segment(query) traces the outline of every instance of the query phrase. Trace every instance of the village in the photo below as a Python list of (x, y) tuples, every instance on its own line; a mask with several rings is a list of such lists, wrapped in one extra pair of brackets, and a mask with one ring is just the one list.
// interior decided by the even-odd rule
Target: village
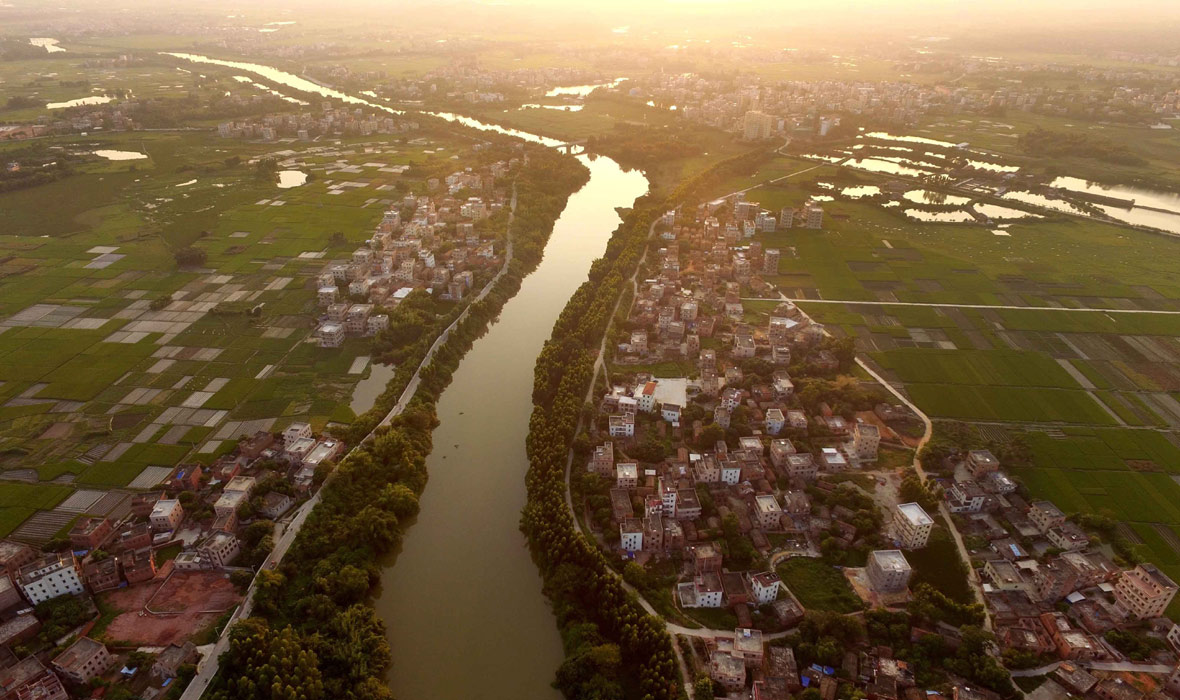
[[(65, 537), (52, 540), (41, 551), (15, 540), (0, 540), (0, 604), (4, 621), (0, 625), (0, 649), (7, 660), (0, 676), (0, 690), (5, 698), (64, 698), (90, 695), (80, 690), (119, 682), (145, 698), (160, 697), (178, 677), (190, 677), (201, 656), (193, 641), (241, 602), (241, 591), (270, 554), (283, 525), (276, 525), (317, 488), (345, 449), (342, 441), (313, 433), (310, 424), (295, 422), (278, 434), (261, 431), (241, 438), (238, 448), (207, 466), (191, 462), (166, 471), (162, 480), (132, 497), (128, 514), (120, 516), (78, 518)], [(122, 641), (110, 647), (88, 636), (94, 631)]]
[[(922, 428), (918, 416), (859, 374), (847, 348), (791, 301), (764, 301), (780, 294), (761, 278), (775, 274), (787, 249), (762, 248), (760, 234), (794, 228), (823, 229), (823, 208), (818, 201), (769, 213), (736, 194), (689, 211), (669, 211), (655, 226), (662, 248), (642, 274), (628, 316), (617, 325), (607, 391), (600, 394), (581, 446), (586, 471), (571, 478), (574, 505), (587, 531), (624, 566), (624, 575), (678, 630), (705, 627), (680, 640), (720, 694), (778, 700), (814, 688), (824, 700), (850, 696), (887, 699), (933, 697), (952, 688), (955, 699), (998, 697), (976, 680), (948, 672), (934, 688), (917, 686), (913, 669), (874, 639), (872, 629), (835, 659), (795, 658), (815, 612), (904, 614), (914, 644), (930, 634), (950, 651), (976, 642), (962, 622), (915, 612), (941, 606), (964, 611), (987, 631), (986, 653), (1020, 676), (1037, 676), (1039, 699), (1087, 695), (1104, 700), (1137, 700), (1163, 692), (1180, 695), (1180, 627), (1163, 617), (1179, 586), (1152, 564), (1130, 564), (1102, 538), (1101, 527), (1085, 517), (1069, 518), (1049, 501), (1032, 500), (989, 449), (954, 453), (923, 483), (909, 465)], [(956, 559), (972, 586), (960, 607), (930, 585), (940, 577), (957, 577)], [(845, 592), (834, 606), (817, 587)], [(940, 541), (936, 560), (928, 545)]]
[[(303, 508), (347, 450), (344, 441), (299, 419), (274, 432), (264, 429), (241, 435), (235, 448), (205, 463), (187, 461), (174, 467), (148, 467), (127, 487), (135, 495), (105, 516), (83, 515), (41, 547), (14, 539), (0, 541), (0, 698), (49, 700), (89, 696), (96, 687), (150, 700), (186, 685), (256, 574), (289, 546)], [(367, 243), (345, 260), (326, 261), (321, 274), (310, 278), (322, 315), (306, 342), (325, 348), (340, 348), (346, 336), (375, 336), (389, 327), (389, 313), (417, 289), (443, 302), (462, 302), (502, 266), (505, 256), (502, 222), (508, 202), (507, 178), (521, 162), (516, 157), (426, 180), (427, 193), (392, 201)]]
[(520, 162), (515, 157), (508, 162), (499, 161), (478, 172), (470, 168), (450, 174), (442, 181), (434, 177), (427, 181), (428, 195), (407, 194), (397, 207), (387, 210), (367, 246), (355, 250), (350, 260), (330, 263), (318, 277), (318, 303), (326, 312), (315, 334), (321, 347), (334, 348), (343, 344), (346, 335), (375, 335), (389, 327), (389, 315), (374, 310), (396, 306), (417, 289), (427, 290), (438, 300), (462, 302), (476, 285), (486, 282), (503, 263), (504, 250), (497, 251), (494, 233), (486, 221), (506, 208), (508, 193), (502, 181)]

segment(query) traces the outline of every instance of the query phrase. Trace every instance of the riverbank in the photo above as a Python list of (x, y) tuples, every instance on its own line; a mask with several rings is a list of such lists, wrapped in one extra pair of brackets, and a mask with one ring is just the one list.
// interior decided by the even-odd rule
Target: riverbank
[(386, 625), (395, 663), (388, 680), (398, 698), (481, 697), (491, 700), (525, 697), (541, 700), (560, 697), (550, 684), (562, 658), (562, 642), (541, 589), (541, 581), (517, 526), (526, 497), (524, 481), (526, 435), (532, 400), (533, 365), (555, 320), (620, 221), (614, 207), (630, 203), (648, 187), (641, 174), (624, 171), (608, 158), (580, 158), (591, 171), (591, 180), (569, 199), (551, 234), (540, 266), (528, 276), (495, 323), (464, 358), (437, 407), (438, 424), (433, 435), (435, 448), (426, 460), (431, 483), (422, 495), (420, 514), (404, 541), (395, 566), (384, 568), (376, 609)]
[[(380, 558), (399, 547), (407, 522), (418, 513), (418, 498), (427, 482), (426, 456), (431, 452), (436, 403), (463, 356), (520, 287), (521, 280), (537, 266), (552, 226), (571, 193), (583, 186), (588, 174), (583, 166), (548, 149), (529, 149), (530, 163), (518, 179), (521, 201), (512, 230), (515, 251), (507, 272), (483, 299), (473, 303), (448, 333), (429, 364), (419, 375), (420, 383), (403, 411), (340, 464), (333, 479), (320, 491), (320, 505), (313, 510), (278, 570), (259, 572), (252, 618), (231, 631), (228, 660), (213, 687), (213, 697), (239, 697), (242, 689), (269, 678), (268, 654), (246, 653), (246, 649), (284, 649), (284, 654), (306, 659), (303, 674), (291, 683), (308, 690), (308, 697), (388, 697), (383, 678), (391, 662), (384, 629), (368, 600), (380, 574)], [(410, 381), (411, 371), (399, 369), (396, 379), (359, 424), (378, 424)]]

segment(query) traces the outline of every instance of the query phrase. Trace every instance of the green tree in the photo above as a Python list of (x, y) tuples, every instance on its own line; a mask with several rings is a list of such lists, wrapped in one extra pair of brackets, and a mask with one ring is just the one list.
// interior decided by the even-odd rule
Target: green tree
[(204, 265), (207, 260), (207, 253), (202, 249), (188, 246), (174, 251), (174, 258), (178, 267), (182, 268), (199, 267)]

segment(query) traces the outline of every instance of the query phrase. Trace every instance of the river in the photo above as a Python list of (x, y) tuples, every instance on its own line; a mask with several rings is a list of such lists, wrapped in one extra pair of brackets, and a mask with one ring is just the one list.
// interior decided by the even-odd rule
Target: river
[(505, 307), (496, 325), (471, 348), (438, 405), (439, 426), (434, 433), (434, 451), (428, 459), (429, 483), (423, 494), (418, 522), (408, 531), (396, 565), (385, 570), (376, 609), (388, 626), (394, 661), (391, 683), (395, 696), (403, 700), (442, 698), (512, 700), (560, 697), (549, 685), (563, 657), (555, 620), (540, 591), (540, 577), (526, 549), (517, 524), (525, 502), (526, 438), (530, 413), (534, 362), (560, 311), (587, 274), (592, 260), (600, 256), (619, 221), (615, 206), (628, 206), (648, 189), (646, 181), (639, 173), (625, 173), (612, 159), (580, 157), (591, 170), (591, 180), (571, 198), (556, 225), (539, 268), (525, 279), (520, 291)]
[[(524, 280), (520, 292), (509, 301), (488, 333), (474, 343), (439, 401), (433, 451), (428, 460), (429, 482), (421, 498), (418, 520), (408, 530), (395, 564), (384, 571), (375, 609), (386, 624), (394, 663), (389, 682), (399, 700), (462, 698), (466, 700), (538, 700), (561, 697), (550, 685), (563, 654), (555, 620), (541, 592), (541, 580), (517, 525), (525, 502), (526, 438), (532, 406), (533, 370), (536, 358), (567, 300), (586, 278), (591, 262), (604, 252), (609, 237), (620, 222), (616, 207), (629, 207), (649, 189), (642, 173), (626, 171), (610, 158), (581, 155), (578, 159), (590, 169), (591, 179), (571, 197), (555, 225), (540, 266)], [(249, 71), (281, 84), (395, 113), (388, 108), (265, 66), (175, 54), (182, 58)], [(477, 128), (505, 133), (553, 147), (560, 141), (444, 113), (434, 115)]]

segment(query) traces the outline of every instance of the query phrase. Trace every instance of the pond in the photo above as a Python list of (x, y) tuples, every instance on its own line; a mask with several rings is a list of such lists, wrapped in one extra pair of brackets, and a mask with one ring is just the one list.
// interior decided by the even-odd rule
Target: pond
[(293, 188), (306, 184), (308, 178), (308, 174), (297, 170), (284, 170), (278, 172), (278, 188), (283, 189)]
[(62, 102), (53, 102), (46, 105), (47, 109), (60, 109), (88, 105), (96, 105), (109, 103), (115, 98), (108, 95), (95, 95)]
[(387, 385), (393, 378), (396, 372), (396, 367), (392, 365), (380, 364), (371, 364), (369, 376), (363, 379), (354, 387), (349, 407), (358, 416), (370, 410), (375, 404), (377, 399), (385, 390)]
[(872, 185), (857, 186), (847, 187), (841, 190), (840, 194), (844, 197), (855, 199), (876, 196), (881, 194), (881, 190), (878, 186)]
[(592, 84), (557, 87), (553, 88), (546, 92), (545, 97), (552, 97), (566, 95), (580, 97), (585, 97), (595, 90), (601, 87), (611, 88), (615, 87), (627, 78), (618, 78), (612, 81)]
[(65, 52), (67, 50), (57, 45), (60, 41), (50, 38), (30, 38), (29, 43), (34, 46), (38, 46), (44, 48), (49, 53)]
[(1032, 218), (1040, 218), (1040, 215), (1033, 213), (1021, 210), (988, 203), (977, 203), (972, 207), (979, 213), (992, 219), (1009, 219)]
[(129, 160), (148, 159), (147, 155), (139, 152), (119, 150), (101, 149), (92, 151), (93, 154), (112, 161), (124, 161)]
[(930, 171), (913, 168), (889, 161), (875, 158), (856, 158), (847, 160), (845, 165), (853, 168), (872, 172), (919, 177), (931, 174)]
[(1050, 198), (1046, 196), (1025, 191), (1009, 191), (1000, 196), (1003, 199), (1007, 199), (1037, 206), (1056, 211), (1073, 214), (1085, 214), (1086, 212), (1067, 201), (1059, 199)]
[(963, 205), (967, 204), (971, 198), (948, 194), (931, 190), (918, 189), (908, 191), (903, 194), (903, 198), (916, 204)]
[(554, 105), (530, 103), (531, 104), (522, 104), (520, 109), (536, 109), (540, 108), (554, 110), (572, 112), (581, 111), (584, 107), (584, 105)]
[(903, 212), (907, 217), (920, 221), (927, 222), (950, 223), (961, 223), (974, 222), (975, 218), (968, 212), (960, 210), (935, 212), (913, 209), (908, 209)]
[(1180, 215), (1180, 194), (1157, 191), (1132, 186), (1103, 184), (1087, 181), (1077, 177), (1061, 176), (1050, 182), (1049, 186), (1081, 193), (1089, 193), (1134, 200), (1135, 206), (1147, 206), (1164, 209)]
[(957, 145), (949, 142), (922, 137), (914, 136), (899, 136), (883, 132), (871, 132), (863, 135), (867, 138), (872, 138), (884, 140), (931, 145), (956, 149)]

